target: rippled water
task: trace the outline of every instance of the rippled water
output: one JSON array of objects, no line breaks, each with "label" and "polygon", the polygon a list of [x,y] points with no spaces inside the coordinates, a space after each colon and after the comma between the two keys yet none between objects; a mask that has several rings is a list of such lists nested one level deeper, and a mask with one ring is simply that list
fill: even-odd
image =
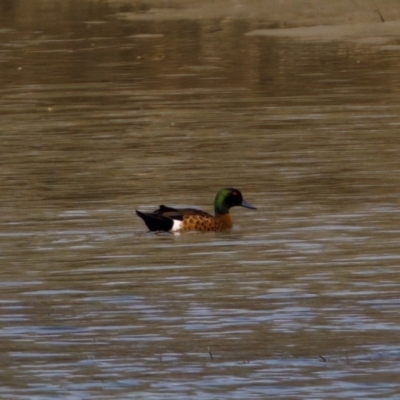
[{"label": "rippled water", "polygon": [[[397,399],[399,395],[399,262],[400,122],[398,54],[345,43],[300,43],[290,40],[246,37],[251,22],[219,21],[131,22],[118,19],[113,8],[92,2],[69,3],[68,7],[36,5],[24,1],[3,9],[0,52],[1,178],[0,257],[1,262],[0,331],[2,353],[0,397],[6,399],[87,399],[142,398],[151,399],[374,398]],[[258,210],[233,209],[234,230],[221,233],[176,235],[148,233],[133,209],[151,210],[160,204],[197,206],[210,211],[216,191],[225,186],[236,186]]]}]

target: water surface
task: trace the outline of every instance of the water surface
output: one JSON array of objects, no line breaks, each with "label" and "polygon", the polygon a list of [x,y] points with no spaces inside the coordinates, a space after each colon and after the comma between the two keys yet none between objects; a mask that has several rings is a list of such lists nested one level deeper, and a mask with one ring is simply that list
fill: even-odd
[{"label": "water surface", "polygon": [[[25,1],[3,8],[0,52],[1,178],[0,257],[1,264],[0,329],[2,351],[0,396],[5,399],[92,399],[137,398],[155,399],[370,398],[396,399],[399,395],[399,235],[400,149],[399,62],[398,52],[381,52],[353,43],[302,43],[286,39],[249,37],[244,34],[254,28],[252,22],[228,20],[131,22],[116,18],[117,10],[104,3],[84,2],[39,7]],[[211,211],[215,193],[224,186],[236,186],[258,210],[232,209],[235,226],[231,232],[186,235],[150,234],[133,209],[151,210],[160,204],[193,205]]]}]

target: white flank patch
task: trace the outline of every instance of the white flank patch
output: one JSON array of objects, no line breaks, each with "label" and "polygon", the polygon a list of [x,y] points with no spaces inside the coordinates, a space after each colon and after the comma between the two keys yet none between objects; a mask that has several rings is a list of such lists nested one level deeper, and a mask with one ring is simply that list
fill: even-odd
[{"label": "white flank patch", "polygon": [[182,221],[178,220],[173,219],[175,220],[173,220],[173,225],[171,229],[171,232],[173,232],[181,230],[182,225]]}]

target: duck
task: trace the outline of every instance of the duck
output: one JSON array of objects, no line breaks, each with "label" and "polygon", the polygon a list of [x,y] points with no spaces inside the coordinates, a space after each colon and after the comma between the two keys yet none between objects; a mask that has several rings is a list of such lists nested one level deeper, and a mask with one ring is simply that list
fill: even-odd
[{"label": "duck", "polygon": [[161,205],[154,212],[143,212],[135,210],[137,215],[142,219],[150,231],[181,232],[193,231],[208,232],[217,232],[232,228],[233,222],[229,212],[232,207],[239,206],[256,210],[256,207],[245,201],[240,191],[234,188],[224,188],[217,192],[214,203],[214,208],[215,216],[199,209],[191,208],[181,208],[179,209]]}]

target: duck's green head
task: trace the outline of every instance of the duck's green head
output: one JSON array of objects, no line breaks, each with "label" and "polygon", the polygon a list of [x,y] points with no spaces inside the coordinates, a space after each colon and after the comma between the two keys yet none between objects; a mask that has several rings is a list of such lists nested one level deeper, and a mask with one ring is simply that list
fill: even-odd
[{"label": "duck's green head", "polygon": [[215,199],[214,206],[215,213],[220,215],[229,213],[230,208],[236,206],[240,206],[252,209],[256,209],[255,207],[245,201],[240,191],[236,189],[232,188],[225,188],[220,190],[217,194]]}]

